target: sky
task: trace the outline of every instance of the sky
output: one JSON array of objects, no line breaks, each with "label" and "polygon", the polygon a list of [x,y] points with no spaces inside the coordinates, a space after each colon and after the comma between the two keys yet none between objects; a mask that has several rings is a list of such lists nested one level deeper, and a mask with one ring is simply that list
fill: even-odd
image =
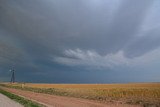
[{"label": "sky", "polygon": [[52,83],[117,83],[140,82],[160,82],[160,4],[160,0],[0,0],[0,81],[10,81],[11,75],[10,69],[14,68],[15,70],[16,81],[21,82]]}]

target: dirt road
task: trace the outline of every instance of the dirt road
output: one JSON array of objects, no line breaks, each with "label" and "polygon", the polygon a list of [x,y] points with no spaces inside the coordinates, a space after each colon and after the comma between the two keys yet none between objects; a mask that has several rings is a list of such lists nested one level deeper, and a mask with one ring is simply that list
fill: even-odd
[{"label": "dirt road", "polygon": [[5,90],[18,95],[22,96],[31,100],[33,100],[45,105],[48,107],[141,107],[137,105],[132,105],[120,104],[116,103],[118,104],[107,104],[101,103],[94,101],[83,99],[77,98],[65,97],[52,95],[39,93],[36,93],[28,91],[24,91],[16,89],[4,88],[2,89],[6,89]]},{"label": "dirt road", "polygon": [[0,107],[23,107],[23,106],[16,102],[1,94],[0,95]]}]

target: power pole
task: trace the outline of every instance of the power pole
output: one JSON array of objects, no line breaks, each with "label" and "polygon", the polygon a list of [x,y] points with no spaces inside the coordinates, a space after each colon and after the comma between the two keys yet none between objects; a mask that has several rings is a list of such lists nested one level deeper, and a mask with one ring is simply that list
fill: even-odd
[{"label": "power pole", "polygon": [[15,71],[16,70],[12,69],[10,70],[12,74],[11,77],[11,83],[15,83]]}]

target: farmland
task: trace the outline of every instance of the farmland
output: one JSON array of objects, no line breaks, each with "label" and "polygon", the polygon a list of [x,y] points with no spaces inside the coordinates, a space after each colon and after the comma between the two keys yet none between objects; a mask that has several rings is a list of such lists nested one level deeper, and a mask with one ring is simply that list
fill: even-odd
[{"label": "farmland", "polygon": [[160,106],[160,102],[159,104],[160,98],[160,83],[142,83],[122,84],[38,84],[26,83],[24,84],[18,83],[14,84],[2,84],[3,86],[13,88],[19,89],[41,93],[57,95],[62,96],[66,96],[94,100],[105,103],[111,102],[115,102],[131,104],[139,104],[147,107],[147,105],[155,105]]}]

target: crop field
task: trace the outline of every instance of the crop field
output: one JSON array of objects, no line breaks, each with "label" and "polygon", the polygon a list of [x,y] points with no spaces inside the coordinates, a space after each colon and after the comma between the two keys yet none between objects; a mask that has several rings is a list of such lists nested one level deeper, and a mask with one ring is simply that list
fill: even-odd
[{"label": "crop field", "polygon": [[15,83],[17,84],[2,84],[7,87],[14,88],[31,91],[41,93],[51,94],[56,95],[73,97],[89,99],[94,100],[101,102],[115,102],[131,104],[140,104],[144,106],[145,107],[150,107],[147,105],[154,105],[158,107],[160,106],[160,83],[140,83],[120,84],[37,84],[27,83],[23,84],[19,83]]}]

